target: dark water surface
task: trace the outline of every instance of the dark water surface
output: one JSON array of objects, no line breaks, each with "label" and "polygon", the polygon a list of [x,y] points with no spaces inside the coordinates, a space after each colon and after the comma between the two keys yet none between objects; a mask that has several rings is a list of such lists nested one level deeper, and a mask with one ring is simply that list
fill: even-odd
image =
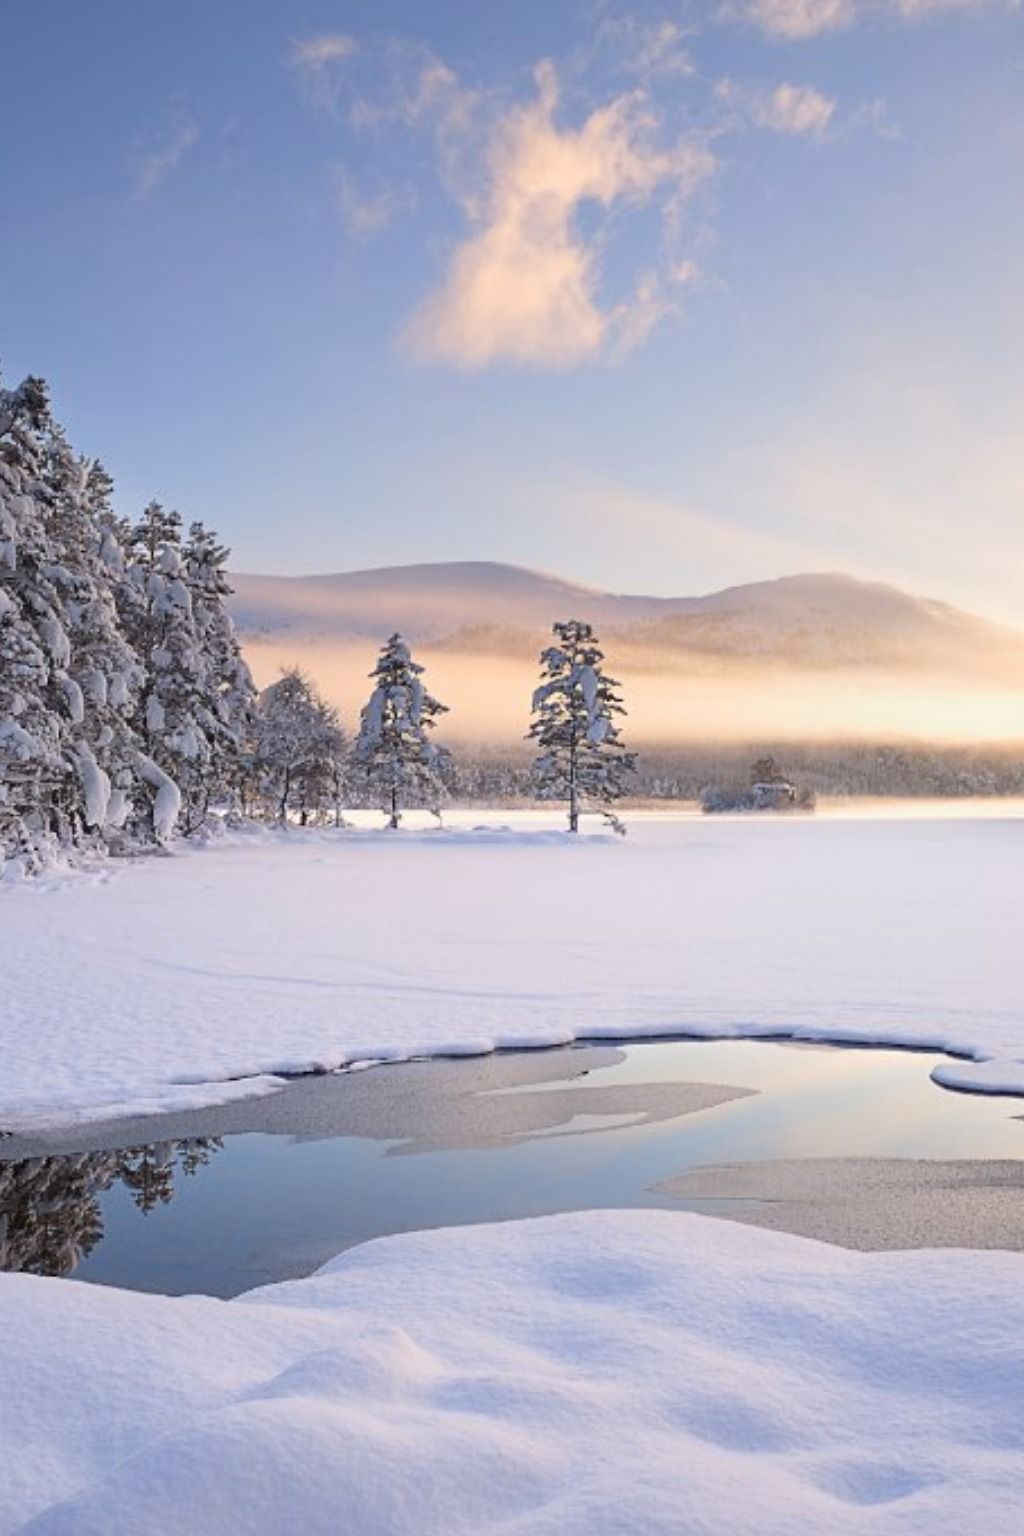
[{"label": "dark water surface", "polygon": [[46,1139],[6,1141],[0,1163],[0,1266],[172,1294],[198,1291],[227,1297],[267,1282],[305,1275],[343,1248],[392,1232],[597,1207],[691,1208],[863,1247],[943,1245],[1024,1247],[1024,1121],[1020,1101],[944,1092],[928,1079],[937,1055],[774,1043],[681,1041],[564,1049],[402,1065],[303,1080],[272,1096],[201,1112],[87,1128]]}]

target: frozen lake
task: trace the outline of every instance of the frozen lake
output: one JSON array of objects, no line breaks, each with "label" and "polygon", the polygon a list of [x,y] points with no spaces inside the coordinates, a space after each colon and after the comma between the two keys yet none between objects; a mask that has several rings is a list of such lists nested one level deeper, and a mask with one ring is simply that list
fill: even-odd
[{"label": "frozen lake", "polygon": [[336,1253],[382,1234],[594,1208],[655,1207],[698,1210],[861,1248],[962,1247],[1024,1248],[1024,1101],[951,1093],[929,1079],[943,1058],[931,1053],[766,1042],[681,1040],[621,1046],[594,1045],[457,1060],[432,1060],[298,1080],[276,1095],[206,1110],[91,1126],[0,1143],[0,1265],[148,1291],[231,1296],[265,1283],[307,1275]]},{"label": "frozen lake", "polygon": [[22,1134],[123,1116],[191,1110],[279,1090],[282,1076],[374,1060],[687,1035],[719,1038],[786,1037],[821,1043],[918,1046],[961,1056],[940,1068],[947,1085],[1024,1092],[1024,978],[1018,956],[1024,921],[1024,820],[1002,803],[983,816],[977,808],[766,818],[631,814],[628,838],[566,835],[555,812],[451,814],[449,827],[239,834],[207,848],[182,848],[172,858],[118,862],[0,889],[0,1130]]}]

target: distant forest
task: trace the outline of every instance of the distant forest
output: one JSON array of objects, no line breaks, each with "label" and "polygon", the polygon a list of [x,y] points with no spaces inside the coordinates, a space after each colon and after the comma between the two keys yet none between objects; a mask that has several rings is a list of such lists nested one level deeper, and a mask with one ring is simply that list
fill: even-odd
[{"label": "distant forest", "polygon": [[[773,756],[795,784],[820,796],[951,797],[1024,795],[1024,747],[1020,744],[969,746],[843,743],[806,745],[759,741],[744,745],[696,745],[642,748],[627,803],[669,800],[696,800],[708,785],[724,787],[749,783],[751,766],[759,757]],[[533,802],[529,756],[498,749],[462,747],[451,797],[457,803]]]}]

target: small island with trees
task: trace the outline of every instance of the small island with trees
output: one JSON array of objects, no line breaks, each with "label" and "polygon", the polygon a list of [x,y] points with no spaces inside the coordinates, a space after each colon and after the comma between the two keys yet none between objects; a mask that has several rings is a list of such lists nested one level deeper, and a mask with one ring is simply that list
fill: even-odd
[{"label": "small island with trees", "polygon": [[701,792],[700,801],[703,812],[709,814],[733,812],[798,812],[809,813],[815,810],[816,798],[813,790],[798,787],[790,780],[774,757],[766,756],[757,759],[751,766],[749,783],[745,784],[707,785]]}]

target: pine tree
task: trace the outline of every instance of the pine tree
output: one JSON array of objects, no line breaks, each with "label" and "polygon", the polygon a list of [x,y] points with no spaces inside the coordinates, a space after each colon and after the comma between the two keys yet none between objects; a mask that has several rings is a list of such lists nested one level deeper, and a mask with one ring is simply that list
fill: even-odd
[{"label": "pine tree", "polygon": [[336,711],[322,699],[310,681],[298,668],[291,668],[259,695],[253,722],[253,775],[258,796],[270,806],[271,813],[285,827],[290,813],[297,813],[302,826],[333,808],[336,823],[340,823],[340,805],[347,743]]},{"label": "pine tree", "polygon": [[56,845],[98,841],[128,823],[128,833],[166,842],[181,812],[185,832],[201,825],[212,797],[232,796],[239,784],[255,691],[225,608],[227,552],[201,524],[193,524],[183,547],[179,517],[153,502],[133,529],[111,510],[111,481],[101,465],[78,457],[51,416],[45,384],[31,377],[15,390],[0,389],[0,862],[11,852],[32,867]]},{"label": "pine tree", "polygon": [[432,742],[429,737],[438,716],[448,709],[427,692],[420,680],[425,669],[412,660],[409,649],[397,632],[386,641],[371,677],[376,687],[362,712],[360,730],[353,751],[354,762],[364,770],[371,790],[383,799],[390,829],[397,829],[402,808],[415,799],[439,813],[451,771],[451,758],[446,749]]},{"label": "pine tree", "polygon": [[198,718],[205,732],[209,750],[203,792],[203,812],[212,795],[234,802],[240,791],[245,747],[251,729],[257,692],[242,653],[224,600],[232,593],[225,570],[230,551],[218,542],[216,535],[199,521],[191,523],[184,551],[184,572],[191,596],[192,619],[201,660],[196,679],[195,702]]},{"label": "pine tree", "polygon": [[17,854],[29,865],[37,862],[52,838],[64,836],[65,781],[68,775],[66,706],[59,680],[70,657],[70,645],[55,603],[52,579],[53,551],[46,527],[45,435],[51,424],[46,389],[41,380],[29,378],[15,391],[0,390],[0,854]]},{"label": "pine tree", "polygon": [[227,550],[201,522],[193,522],[183,544],[180,517],[152,501],[128,536],[130,559],[128,579],[121,593],[121,618],[144,661],[147,675],[135,722],[145,748],[141,771],[154,791],[152,816],[162,796],[167,811],[177,793],[181,826],[186,835],[203,826],[214,798],[234,799],[239,790],[245,749],[256,693],[224,602],[231,590],[226,577]]},{"label": "pine tree", "polygon": [[121,630],[115,597],[121,550],[111,546],[107,533],[112,483],[101,465],[76,458],[59,429],[53,426],[49,439],[47,475],[50,489],[45,520],[54,560],[48,571],[55,606],[60,611],[68,645],[68,659],[59,676],[68,712],[67,745],[76,793],[73,817],[77,826],[101,832],[122,826],[131,802],[139,744],[131,722],[133,700],[145,679],[141,663]]},{"label": "pine tree", "polygon": [[615,720],[626,713],[617,690],[620,685],[602,672],[603,655],[590,624],[572,620],[552,626],[556,642],[541,653],[542,682],[532,697],[533,720],[527,737],[541,748],[534,765],[534,786],[538,798],[568,801],[569,831],[577,833],[581,811],[588,801],[597,801],[617,830],[623,830],[608,808],[625,793],[624,778],[635,770],[636,755],[624,749]]}]

